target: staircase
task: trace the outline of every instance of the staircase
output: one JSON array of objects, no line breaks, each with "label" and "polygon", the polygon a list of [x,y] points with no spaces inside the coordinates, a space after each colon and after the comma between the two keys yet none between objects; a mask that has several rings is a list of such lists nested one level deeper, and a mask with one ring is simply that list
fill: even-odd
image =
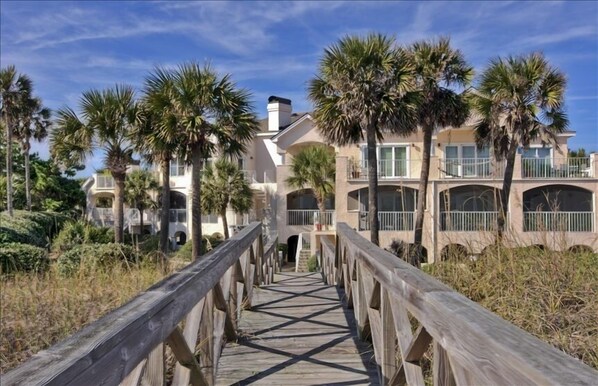
[{"label": "staircase", "polygon": [[302,249],[300,252],[298,261],[297,266],[297,272],[308,272],[307,266],[307,262],[311,255],[309,249]]}]

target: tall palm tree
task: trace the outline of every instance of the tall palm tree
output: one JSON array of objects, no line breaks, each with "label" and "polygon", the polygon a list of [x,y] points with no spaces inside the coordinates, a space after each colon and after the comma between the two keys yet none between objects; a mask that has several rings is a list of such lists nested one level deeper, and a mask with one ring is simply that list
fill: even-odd
[{"label": "tall palm tree", "polygon": [[503,236],[517,150],[520,147],[528,147],[532,141],[540,139],[544,143],[556,144],[556,135],[566,130],[569,122],[564,109],[564,99],[566,84],[566,78],[564,74],[549,64],[542,54],[534,53],[529,55],[494,59],[482,74],[476,92],[471,95],[472,106],[481,117],[476,126],[476,139],[479,146],[490,144],[498,161],[506,159],[506,164],[502,190],[500,194],[498,218],[498,237],[500,242]]},{"label": "tall palm tree", "polygon": [[416,96],[412,91],[414,87],[413,69],[404,50],[396,47],[393,39],[377,34],[371,34],[365,37],[346,36],[326,50],[320,62],[317,78],[311,80],[309,86],[309,98],[314,104],[314,116],[320,131],[329,142],[339,145],[345,145],[358,143],[366,139],[367,146],[370,237],[372,243],[379,244],[379,231],[377,201],[378,195],[378,170],[376,148],[377,141],[382,141],[384,133],[391,133],[407,134],[415,129]]},{"label": "tall palm tree", "polygon": [[140,216],[140,223],[141,235],[143,235],[144,225],[143,215],[146,209],[158,207],[156,203],[151,197],[150,193],[159,189],[159,185],[152,173],[146,170],[136,170],[126,175],[125,182],[125,200],[128,205],[139,210]]},{"label": "tall palm tree", "polygon": [[202,238],[201,229],[201,172],[205,160],[213,155],[218,148],[221,155],[239,156],[243,153],[247,143],[259,129],[250,101],[250,95],[246,90],[238,88],[229,75],[219,76],[209,65],[201,66],[196,63],[187,63],[172,71],[159,70],[164,74],[159,82],[169,82],[170,84],[166,89],[167,95],[164,106],[165,118],[157,121],[155,127],[159,132],[160,137],[167,143],[171,143],[178,139],[181,145],[181,154],[187,164],[192,166],[191,235],[193,260],[200,256]]},{"label": "tall palm tree", "polygon": [[[334,152],[329,150],[326,146],[309,146],[299,152],[293,159],[291,165],[291,176],[287,178],[285,182],[291,187],[299,189],[311,188],[314,194],[320,214],[320,221],[324,221],[325,205],[325,200],[333,194],[335,189],[335,175],[336,169]],[[325,223],[322,225],[331,225]]]},{"label": "tall palm tree", "polygon": [[29,97],[25,100],[20,109],[19,120],[16,126],[15,134],[19,141],[24,158],[25,176],[25,182],[26,204],[27,210],[31,211],[31,188],[30,165],[30,160],[31,138],[41,143],[48,135],[48,130],[51,124],[51,110],[43,106],[41,99]]},{"label": "tall palm tree", "polygon": [[208,213],[217,214],[222,218],[224,230],[224,235],[225,239],[229,239],[229,233],[226,215],[226,211],[229,206],[238,214],[245,214],[249,212],[253,203],[253,194],[250,186],[245,176],[238,166],[225,158],[221,158],[214,163],[206,167],[202,175],[202,194],[201,201],[202,211]]},{"label": "tall palm tree", "polygon": [[9,216],[13,217],[13,162],[12,157],[13,133],[15,129],[15,122],[17,121],[20,108],[29,97],[32,90],[32,83],[30,79],[27,75],[17,73],[15,66],[11,65],[0,70],[0,111],[6,132],[6,167],[7,189],[7,211]]},{"label": "tall palm tree", "polygon": [[171,74],[157,67],[145,80],[144,95],[142,103],[143,121],[134,134],[136,148],[148,162],[159,165],[161,174],[161,191],[160,240],[160,249],[165,255],[168,251],[170,198],[170,164],[172,159],[180,149],[179,138],[175,136],[169,136],[165,138],[157,128],[162,127],[169,127],[176,118],[171,105],[170,93],[173,86]]},{"label": "tall palm tree", "polygon": [[111,174],[115,181],[115,240],[118,244],[123,242],[123,222],[124,187],[127,166],[131,163],[134,147],[130,139],[132,128],[139,123],[139,109],[135,97],[134,89],[129,86],[119,85],[102,91],[94,90],[84,92],[80,100],[81,119],[71,108],[61,108],[57,113],[56,125],[50,136],[51,151],[54,157],[63,163],[69,165],[82,162],[96,150],[102,150],[104,154],[104,164]]},{"label": "tall palm tree", "polygon": [[469,116],[469,107],[466,97],[466,93],[459,93],[454,89],[467,86],[473,77],[473,68],[468,65],[461,51],[453,49],[448,38],[441,38],[436,41],[422,41],[414,43],[411,48],[411,55],[415,69],[418,90],[421,95],[418,111],[418,124],[423,132],[423,149],[420,181],[418,190],[417,207],[414,234],[414,246],[415,256],[411,256],[412,264],[419,266],[423,256],[422,249],[423,226],[429,176],[432,141],[432,137],[434,130],[450,126],[457,127],[462,125]]}]

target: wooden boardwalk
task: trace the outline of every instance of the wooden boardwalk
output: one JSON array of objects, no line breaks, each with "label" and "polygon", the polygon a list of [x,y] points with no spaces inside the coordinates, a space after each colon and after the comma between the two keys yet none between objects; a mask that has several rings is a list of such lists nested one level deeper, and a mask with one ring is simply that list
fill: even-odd
[{"label": "wooden boardwalk", "polygon": [[353,313],[342,305],[340,298],[343,294],[334,287],[323,284],[322,277],[320,273],[305,273],[283,272],[276,275],[274,283],[254,290],[252,311],[243,311],[239,327],[240,331],[238,342],[226,344],[218,365],[217,385],[245,384],[290,385],[378,385],[377,372],[371,347],[357,339]]}]

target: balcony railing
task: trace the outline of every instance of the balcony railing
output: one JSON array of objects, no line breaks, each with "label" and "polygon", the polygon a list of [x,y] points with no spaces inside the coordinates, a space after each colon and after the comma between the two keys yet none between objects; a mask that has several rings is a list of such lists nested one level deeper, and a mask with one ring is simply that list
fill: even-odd
[{"label": "balcony railing", "polygon": [[241,171],[244,175],[246,180],[250,183],[255,183],[257,182],[256,175],[256,171],[254,170],[241,170]]},{"label": "balcony railing", "polygon": [[578,157],[576,158],[522,158],[522,178],[589,178],[593,176],[590,157]]},{"label": "balcony railing", "polygon": [[575,232],[593,232],[595,228],[594,223],[595,216],[594,212],[524,212],[524,231],[552,231]]},{"label": "balcony railing", "polygon": [[[387,179],[410,178],[413,174],[411,168],[421,164],[421,160],[392,159],[390,160],[378,160],[378,177],[382,179]],[[348,165],[348,180],[367,180],[369,173],[367,160],[362,160],[358,162],[350,162]]]},{"label": "balcony railing", "polygon": [[498,211],[466,211],[462,212],[440,212],[440,231],[459,231],[463,232],[484,231],[495,231],[497,226]]},{"label": "balcony railing", "polygon": [[[379,226],[379,230],[384,231],[410,231],[414,230],[414,216],[415,212],[397,211],[378,211]],[[360,217],[359,226],[360,230],[370,230],[370,227],[367,210],[359,213],[359,219]]]},{"label": "balcony railing", "polygon": [[327,226],[330,225],[334,225],[335,217],[335,210],[326,210],[323,214],[323,219],[320,218],[321,214],[319,210],[309,210],[287,210],[287,225],[298,225],[302,226],[309,225],[313,225],[317,223]]},{"label": "balcony railing", "polygon": [[440,178],[481,178],[486,179],[503,178],[504,174],[504,162],[498,162],[488,158],[461,158],[457,159],[439,159]]},{"label": "balcony railing", "polygon": [[96,175],[96,189],[113,189],[115,185],[113,177],[108,175]]},{"label": "balcony railing", "polygon": [[187,223],[187,210],[185,209],[170,209],[169,212],[169,222],[174,223]]}]

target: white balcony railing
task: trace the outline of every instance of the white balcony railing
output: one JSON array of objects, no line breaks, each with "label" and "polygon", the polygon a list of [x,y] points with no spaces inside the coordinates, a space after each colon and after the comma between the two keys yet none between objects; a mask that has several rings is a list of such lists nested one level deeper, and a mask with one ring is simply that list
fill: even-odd
[{"label": "white balcony railing", "polygon": [[[414,230],[414,216],[415,212],[411,211],[378,211],[379,226],[379,230],[384,231],[410,231]],[[359,213],[359,219],[360,217],[359,226],[360,230],[369,230],[370,227],[367,210]]]},{"label": "white balcony railing", "polygon": [[460,158],[458,159],[439,159],[440,178],[479,178],[486,179],[503,178],[505,162],[499,162],[489,158]]},{"label": "white balcony railing", "polygon": [[594,223],[595,216],[594,212],[524,212],[524,231],[552,231],[575,232],[593,232],[595,228]]},{"label": "white balcony railing", "polygon": [[[389,160],[378,160],[378,177],[381,179],[411,178],[411,168],[415,166],[415,162],[419,165],[421,164],[421,160],[393,159]],[[348,165],[348,179],[353,180],[361,180],[368,179],[369,172],[368,169],[368,160],[362,160],[358,162],[350,162]]]},{"label": "white balcony railing", "polygon": [[522,178],[589,178],[593,176],[590,157],[577,157],[575,158],[522,158]]},{"label": "white balcony railing", "polygon": [[321,214],[319,210],[315,209],[316,210],[287,210],[287,225],[298,225],[302,226],[320,224],[326,226],[334,225],[335,217],[335,210],[326,210],[323,214],[323,218],[320,218]]},{"label": "white balcony railing", "polygon": [[254,170],[241,170],[241,171],[244,175],[245,179],[251,184],[251,183],[255,183],[257,182],[256,175],[256,171]]},{"label": "white balcony railing", "polygon": [[440,212],[440,231],[462,231],[466,232],[479,231],[494,231],[497,227],[498,211],[466,211],[462,212]]},{"label": "white balcony railing", "polygon": [[115,183],[113,177],[108,175],[101,175],[97,174],[96,177],[96,189],[113,189],[115,185]]},{"label": "white balcony railing", "polygon": [[169,222],[172,223],[187,223],[187,210],[185,209],[170,209],[169,212]]},{"label": "white balcony railing", "polygon": [[114,213],[112,208],[94,208],[96,207],[90,209],[89,214],[90,220],[97,225],[102,226],[112,226],[114,223]]}]

